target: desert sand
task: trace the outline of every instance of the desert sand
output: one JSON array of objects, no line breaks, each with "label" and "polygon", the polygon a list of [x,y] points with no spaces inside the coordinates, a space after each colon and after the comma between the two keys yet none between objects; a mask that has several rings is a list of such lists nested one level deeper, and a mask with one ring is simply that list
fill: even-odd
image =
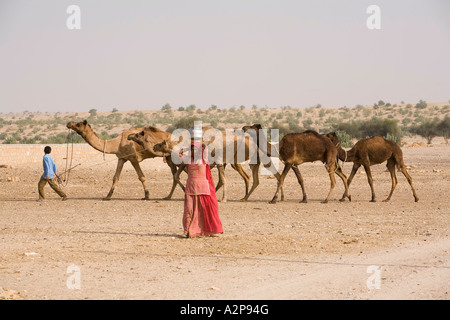
[{"label": "desert sand", "polygon": [[[390,202],[381,202],[390,192],[391,180],[384,164],[371,167],[378,202],[370,203],[370,190],[364,170],[360,170],[350,186],[352,202],[338,202],[344,190],[340,178],[328,204],[321,204],[329,189],[329,178],[322,164],[318,162],[300,165],[310,203],[301,204],[301,190],[292,171],[285,182],[285,201],[274,205],[268,203],[276,189],[276,179],[262,175],[260,185],[246,203],[238,201],[244,194],[244,184],[238,174],[227,166],[228,202],[219,204],[224,233],[218,236],[189,239],[184,238],[182,229],[183,191],[178,187],[171,201],[161,200],[168,194],[171,183],[170,169],[159,159],[149,159],[141,163],[147,178],[151,201],[141,201],[144,191],[131,164],[127,163],[111,201],[101,201],[109,190],[116,163],[114,155],[82,162],[72,173],[68,185],[64,188],[70,199],[64,202],[47,186],[47,201],[38,203],[37,184],[41,170],[40,165],[0,168],[0,299],[295,299],[449,299],[450,269],[449,206],[450,146],[436,143],[430,147],[403,147],[404,158],[421,201],[415,203],[407,180],[398,172],[399,183]],[[77,270],[79,288],[67,286],[73,270]],[[343,170],[348,177],[352,164],[345,163]],[[56,163],[61,169],[65,163]]]}]

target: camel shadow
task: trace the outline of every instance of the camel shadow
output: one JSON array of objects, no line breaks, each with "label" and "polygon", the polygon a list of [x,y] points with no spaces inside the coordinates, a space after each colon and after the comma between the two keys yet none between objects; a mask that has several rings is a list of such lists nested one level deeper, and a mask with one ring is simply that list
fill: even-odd
[{"label": "camel shadow", "polygon": [[79,230],[77,231],[72,231],[73,233],[86,234],[96,234],[117,235],[137,236],[142,237],[156,237],[185,238],[184,236],[179,234],[173,233],[174,234],[164,233],[139,233],[129,232],[109,231],[87,231]]},{"label": "camel shadow", "polygon": [[[124,201],[144,201],[143,199],[139,198],[116,198],[108,200],[104,200],[104,198],[100,197],[68,197],[67,202],[74,201],[83,201],[90,200],[101,201],[105,201],[105,202],[117,200]],[[0,198],[0,201],[21,202],[38,202],[38,199],[34,198],[32,199],[28,198],[22,199],[4,198]],[[49,198],[44,201],[45,202],[57,202],[61,201],[61,198]],[[152,198],[150,199],[145,200],[147,201],[164,201],[163,199],[159,198]]]},{"label": "camel shadow", "polygon": [[[158,198],[151,198],[147,199],[137,198],[114,198],[109,200],[105,200],[101,197],[69,197],[67,202],[76,201],[96,201],[108,203],[108,202],[121,201],[151,202],[157,203],[172,202],[180,202],[184,201],[184,198],[174,198],[170,199]],[[229,199],[225,202],[218,200],[219,204],[233,203],[250,204],[254,204],[269,203],[269,199],[264,200],[260,199],[250,199],[244,202],[237,199]],[[22,199],[0,198],[0,201],[19,202],[37,202],[37,199]],[[297,203],[302,202],[298,199],[292,199],[286,199],[283,201],[278,200],[277,203]],[[62,200],[59,198],[49,198],[43,202],[59,202]],[[315,203],[322,202],[323,199],[319,199],[311,198],[313,199],[308,199],[308,203]],[[329,203],[335,202],[339,202],[339,199],[330,199]],[[347,201],[342,203],[349,202]]]}]

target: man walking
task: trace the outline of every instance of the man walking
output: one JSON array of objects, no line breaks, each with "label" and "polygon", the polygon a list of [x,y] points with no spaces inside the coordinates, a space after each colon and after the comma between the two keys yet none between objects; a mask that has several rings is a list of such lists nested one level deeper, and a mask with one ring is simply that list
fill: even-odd
[{"label": "man walking", "polygon": [[44,172],[40,179],[39,184],[38,182],[39,200],[37,201],[41,201],[45,200],[44,188],[47,183],[48,182],[52,189],[61,197],[63,201],[67,200],[67,196],[57,185],[54,180],[54,176],[58,177],[57,173],[57,169],[54,161],[50,155],[51,151],[51,147],[47,145],[44,149],[43,166]]}]

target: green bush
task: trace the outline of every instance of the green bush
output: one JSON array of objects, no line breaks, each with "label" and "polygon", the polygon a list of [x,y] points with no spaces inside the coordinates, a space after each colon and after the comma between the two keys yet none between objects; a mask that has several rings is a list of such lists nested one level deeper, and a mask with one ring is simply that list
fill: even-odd
[{"label": "green bush", "polygon": [[172,107],[170,106],[171,105],[167,103],[161,107],[161,110],[164,112],[170,113],[172,111]]},{"label": "green bush", "polygon": [[347,122],[339,122],[332,124],[331,131],[344,131],[353,138],[362,139],[362,138],[371,137],[376,135],[380,136],[385,137],[389,134],[391,137],[395,137],[395,141],[400,141],[402,136],[402,132],[398,126],[396,120],[388,119],[373,118],[365,121],[360,120]]},{"label": "green bush", "polygon": [[202,120],[200,118],[196,116],[191,116],[193,117],[182,117],[180,118],[171,125],[168,127],[166,131],[172,133],[174,130],[179,129],[188,129],[193,127],[194,125],[194,121],[198,121]]},{"label": "green bush", "polygon": [[387,140],[390,140],[395,142],[400,145],[401,142],[399,138],[396,136],[389,133],[388,132],[386,136],[383,137]]},{"label": "green bush", "polygon": [[353,145],[351,136],[344,131],[340,130],[339,130],[335,132],[339,140],[341,146],[345,148],[351,148]]},{"label": "green bush", "polygon": [[[279,133],[279,139],[281,140],[283,136],[291,132],[287,127],[280,124],[276,121],[274,120],[271,125],[271,128],[269,129],[278,129]],[[268,134],[270,131],[271,130],[268,130]]]},{"label": "green bush", "polygon": [[450,117],[448,116],[446,116],[437,126],[437,130],[440,135],[441,133],[448,145],[448,140],[450,137]]},{"label": "green bush", "polygon": [[427,103],[425,101],[421,100],[416,104],[416,108],[419,109],[425,109],[427,107]]},{"label": "green bush", "polygon": [[402,136],[401,131],[397,124],[397,120],[386,119],[372,118],[371,120],[365,121],[361,124],[360,130],[361,132],[361,136],[368,137],[377,135],[385,137],[389,134],[394,137],[398,141],[400,141]]},{"label": "green bush", "polygon": [[439,124],[437,120],[429,120],[429,119],[424,121],[419,125],[412,126],[410,130],[413,133],[417,134],[426,139],[428,144],[432,143],[433,138],[439,135],[438,128],[438,124]]},{"label": "green bush", "polygon": [[312,122],[311,118],[309,118],[302,121],[303,126],[307,129],[311,129],[311,125],[313,124],[313,120]]}]

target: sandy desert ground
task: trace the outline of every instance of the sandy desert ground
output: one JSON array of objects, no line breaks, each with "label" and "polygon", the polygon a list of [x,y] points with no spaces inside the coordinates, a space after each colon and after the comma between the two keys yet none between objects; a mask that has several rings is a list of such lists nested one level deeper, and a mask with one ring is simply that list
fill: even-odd
[{"label": "sandy desert ground", "polygon": [[[285,188],[286,201],[272,205],[268,203],[275,190],[277,180],[263,175],[260,185],[247,203],[238,202],[244,192],[244,184],[236,172],[227,167],[228,203],[220,203],[220,213],[225,233],[219,236],[190,239],[182,238],[183,193],[179,187],[170,201],[160,200],[170,192],[171,172],[161,159],[145,160],[142,164],[151,192],[151,201],[142,201],[143,190],[130,163],[126,164],[112,201],[101,201],[108,191],[115,168],[114,156],[86,161],[74,170],[65,189],[71,198],[63,203],[47,185],[48,201],[36,203],[40,165],[0,169],[0,298],[5,299],[414,299],[449,299],[450,277],[450,231],[449,216],[450,146],[435,143],[432,147],[403,147],[405,160],[421,201],[415,203],[407,180],[398,172],[399,183],[390,202],[382,202],[390,190],[390,177],[383,163],[372,168],[378,202],[370,203],[370,190],[364,171],[360,170],[350,188],[353,202],[338,202],[344,188],[339,180],[330,202],[321,204],[329,189],[329,178],[320,162],[300,166],[310,203],[300,204],[301,190],[292,172],[287,176]],[[69,288],[66,283],[77,274],[81,288]],[[343,170],[348,176],[352,164],[346,163]],[[18,177],[20,181],[8,182],[8,177]]]}]

